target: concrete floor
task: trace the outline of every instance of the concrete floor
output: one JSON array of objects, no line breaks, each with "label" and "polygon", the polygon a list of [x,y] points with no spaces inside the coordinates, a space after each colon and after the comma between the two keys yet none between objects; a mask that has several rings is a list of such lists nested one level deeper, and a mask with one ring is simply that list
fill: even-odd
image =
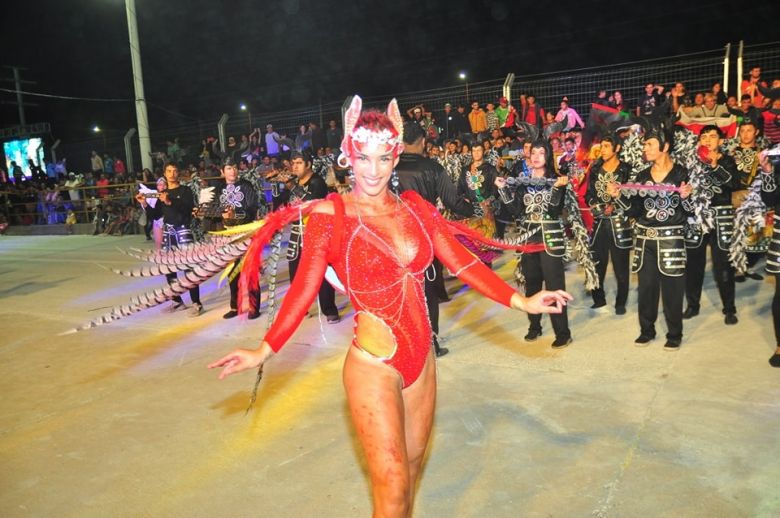
[{"label": "concrete floor", "polygon": [[[253,346],[263,334],[265,321],[223,321],[228,295],[211,281],[203,292],[207,313],[196,319],[151,310],[94,330],[62,336],[58,335],[160,281],[125,279],[94,265],[129,268],[136,263],[114,248],[139,245],[139,237],[46,236],[0,238],[0,330],[0,516],[271,516],[369,516],[369,489],[361,455],[348,421],[340,371],[351,332],[351,310],[340,324],[325,326],[326,343],[316,317],[307,319],[287,347],[268,364],[256,407],[244,415],[254,375],[236,376],[221,382],[204,366],[235,346]],[[498,306],[449,281],[454,300],[442,306],[441,328],[451,353],[439,361],[439,399],[435,427],[414,513],[420,517],[616,516],[715,517],[780,516],[780,440],[780,371],[767,366],[773,343],[770,309],[773,281],[738,283],[739,325],[724,327],[712,281],[708,276],[700,316],[687,323],[682,350],[665,353],[660,339],[644,350],[632,346],[638,330],[632,289],[629,314],[619,317],[606,310],[591,311],[577,272],[569,272],[570,289],[577,298],[570,312],[575,343],[563,351],[552,351],[549,321],[543,338],[532,345],[522,342],[527,318]],[[500,275],[510,279],[512,264],[501,260]]]}]

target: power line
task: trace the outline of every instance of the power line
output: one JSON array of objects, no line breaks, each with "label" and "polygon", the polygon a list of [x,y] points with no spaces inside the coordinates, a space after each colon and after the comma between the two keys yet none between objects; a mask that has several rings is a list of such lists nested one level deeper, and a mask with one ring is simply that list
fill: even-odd
[{"label": "power line", "polygon": [[[18,93],[31,96],[67,100],[74,100],[96,102],[133,102],[135,99],[127,98],[93,98],[48,94],[37,92],[32,92],[19,90]],[[8,93],[12,93],[16,94],[18,90],[4,88],[0,88],[0,91]]]}]

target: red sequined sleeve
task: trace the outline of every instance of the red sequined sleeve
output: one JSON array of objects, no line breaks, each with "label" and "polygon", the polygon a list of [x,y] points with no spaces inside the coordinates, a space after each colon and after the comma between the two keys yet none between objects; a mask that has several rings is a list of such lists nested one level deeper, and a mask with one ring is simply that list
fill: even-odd
[{"label": "red sequined sleeve", "polygon": [[280,307],[276,319],[264,338],[275,352],[279,351],[299,326],[318,293],[328,264],[328,256],[333,226],[334,217],[330,215],[321,213],[313,213],[304,229],[300,262],[294,280],[286,294]]},{"label": "red sequined sleeve", "polygon": [[450,232],[444,219],[433,206],[419,198],[418,207],[425,211],[430,227],[432,240],[435,254],[450,271],[460,279],[483,295],[510,308],[511,298],[516,291],[465,248]]}]

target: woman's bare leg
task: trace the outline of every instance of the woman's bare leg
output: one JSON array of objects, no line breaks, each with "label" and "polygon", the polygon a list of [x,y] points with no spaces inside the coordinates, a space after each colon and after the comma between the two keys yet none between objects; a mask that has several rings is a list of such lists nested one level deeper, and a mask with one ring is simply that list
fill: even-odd
[{"label": "woman's bare leg", "polygon": [[409,467],[406,446],[404,398],[402,394],[402,382],[398,372],[378,360],[369,357],[351,346],[344,365],[343,379],[353,424],[367,460],[372,490],[374,517],[408,517],[411,510],[410,496],[411,492]]},{"label": "woman's bare leg", "polygon": [[422,465],[433,424],[436,395],[436,376],[435,361],[431,349],[420,377],[402,392],[405,414],[405,431],[407,456],[409,467],[410,489],[410,504],[413,504],[417,481]]}]

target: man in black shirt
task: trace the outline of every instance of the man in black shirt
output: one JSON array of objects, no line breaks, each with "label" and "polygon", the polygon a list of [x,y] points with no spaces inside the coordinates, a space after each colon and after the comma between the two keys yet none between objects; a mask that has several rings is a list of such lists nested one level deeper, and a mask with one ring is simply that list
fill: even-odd
[{"label": "man in black shirt", "polygon": [[652,83],[647,83],[645,87],[645,94],[639,99],[636,111],[636,116],[652,116],[656,110],[662,103],[661,94],[664,88],[660,85],[657,86]]},{"label": "man in black shirt", "polygon": [[585,197],[594,219],[591,247],[599,280],[599,287],[592,291],[593,303],[592,308],[598,308],[607,305],[604,287],[604,281],[608,264],[611,258],[617,285],[615,309],[617,315],[625,315],[629,288],[629,257],[632,244],[632,231],[628,219],[615,204],[607,191],[609,185],[616,182],[621,184],[627,182],[631,171],[629,165],[619,160],[618,155],[621,148],[620,142],[616,137],[606,136],[601,140],[601,158],[594,163],[588,176],[588,185]]},{"label": "man in black shirt", "polygon": [[[411,122],[404,124],[404,152],[400,155],[396,170],[399,183],[399,191],[413,190],[434,206],[440,198],[445,207],[457,215],[463,217],[470,217],[473,213],[473,208],[467,200],[459,195],[456,187],[440,164],[423,156],[425,141],[425,133],[416,123]],[[425,291],[428,313],[434,335],[433,343],[437,357],[449,353],[447,348],[440,347],[436,336],[439,330],[439,299],[448,300],[444,284],[442,264],[435,258],[425,275]]]},{"label": "man in black shirt", "polygon": [[726,325],[733,325],[737,323],[735,300],[735,272],[729,261],[729,250],[734,227],[734,210],[732,204],[732,192],[741,190],[740,177],[734,159],[720,152],[720,147],[723,142],[723,133],[717,125],[708,125],[703,128],[699,136],[700,150],[700,159],[706,162],[704,175],[697,190],[705,190],[707,198],[711,199],[709,210],[712,211],[715,227],[705,232],[691,228],[686,237],[687,260],[686,277],[686,293],[687,307],[683,315],[684,320],[698,315],[702,288],[706,264],[706,252],[708,243],[711,249],[713,272],[723,306]]},{"label": "man in black shirt", "polygon": [[[219,186],[217,197],[220,210],[225,227],[229,227],[249,223],[255,220],[258,207],[258,199],[256,191],[249,181],[238,178],[238,170],[234,161],[228,157],[223,167],[222,174],[226,184]],[[233,318],[238,315],[238,298],[240,274],[236,274],[230,281],[230,310],[222,316],[226,319]],[[259,317],[260,293],[259,288],[254,292],[250,293],[250,297],[254,298],[255,304],[253,309],[248,316],[249,320]],[[236,261],[229,275],[232,275],[240,262]]]},{"label": "man in black shirt", "polygon": [[[292,172],[295,178],[287,184],[290,194],[289,203],[294,204],[310,200],[326,198],[328,192],[327,185],[322,177],[315,175],[312,169],[312,159],[310,155],[303,153],[293,153],[291,157]],[[287,253],[288,265],[291,283],[295,276],[299,265],[302,240],[303,222],[299,220],[292,224]],[[321,312],[325,315],[328,323],[338,323],[340,319],[335,301],[335,290],[328,281],[323,280],[320,286],[318,298]]]},{"label": "man in black shirt", "polygon": [[335,120],[331,120],[329,123],[329,128],[326,132],[327,147],[329,147],[333,150],[339,149],[343,138],[343,132],[339,129]]},{"label": "man in black shirt", "polygon": [[[158,201],[153,208],[147,202],[143,193],[136,194],[136,199],[146,211],[147,217],[153,220],[163,217],[163,249],[168,250],[192,243],[193,237],[190,225],[193,215],[195,204],[192,191],[189,187],[183,186],[179,183],[179,173],[177,165],[171,161],[165,166],[164,173],[167,183],[167,190],[160,192]],[[203,307],[199,295],[199,286],[189,289],[192,305],[189,316],[198,316],[203,313]],[[172,303],[166,310],[170,312],[186,308],[180,296],[172,298]],[[166,275],[168,282],[172,284],[178,278],[175,272]]]},{"label": "man in black shirt", "polygon": [[667,325],[667,340],[663,348],[678,351],[683,335],[682,311],[685,288],[685,273],[686,257],[684,245],[683,225],[690,209],[687,199],[691,192],[686,168],[672,161],[669,155],[672,137],[664,128],[656,128],[645,136],[644,155],[652,165],[638,173],[635,182],[646,186],[640,191],[622,191],[617,183],[611,183],[607,190],[627,216],[635,218],[634,254],[631,272],[638,273],[638,310],[641,333],[634,343],[638,346],[645,346],[656,337],[655,322],[657,318],[659,297],[662,297],[663,311]]}]

